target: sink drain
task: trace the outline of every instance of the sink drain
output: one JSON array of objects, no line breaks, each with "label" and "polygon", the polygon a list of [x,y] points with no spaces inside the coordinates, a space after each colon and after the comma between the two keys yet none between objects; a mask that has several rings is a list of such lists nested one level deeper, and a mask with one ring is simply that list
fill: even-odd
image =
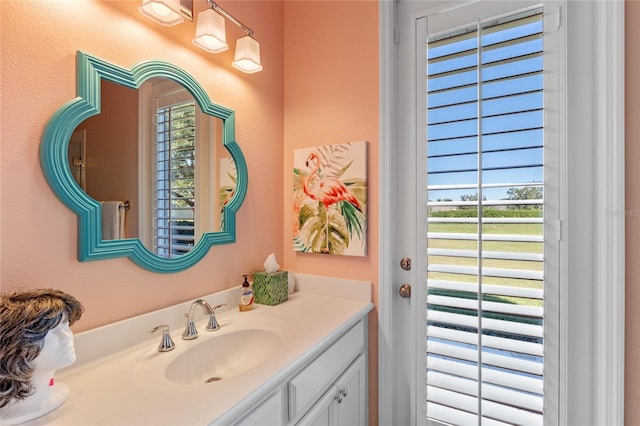
[{"label": "sink drain", "polygon": [[216,382],[222,380],[222,378],[220,377],[209,377],[205,382],[205,383],[209,383]]}]

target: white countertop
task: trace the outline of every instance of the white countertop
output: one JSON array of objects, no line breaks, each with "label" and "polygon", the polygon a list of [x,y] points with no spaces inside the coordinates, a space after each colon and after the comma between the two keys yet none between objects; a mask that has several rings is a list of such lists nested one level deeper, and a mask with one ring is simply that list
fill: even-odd
[{"label": "white countertop", "polygon": [[[70,387],[70,399],[55,411],[27,424],[35,425],[170,425],[209,424],[222,416],[229,419],[250,411],[266,391],[283,380],[321,352],[342,334],[364,317],[374,307],[370,300],[370,283],[365,283],[365,297],[357,299],[307,292],[310,287],[301,284],[304,291],[291,294],[288,301],[276,306],[255,305],[253,311],[239,312],[236,307],[218,314],[221,330],[210,334],[229,332],[248,323],[277,323],[285,336],[277,352],[260,366],[233,377],[209,384],[160,386],[135,380],[133,372],[136,361],[143,357],[170,356],[171,352],[161,354],[156,350],[161,334],[148,335],[146,331],[157,324],[157,315],[144,321],[136,318],[117,323],[115,328],[121,333],[125,330],[141,342],[105,356],[89,352],[96,351],[98,333],[108,337],[109,327],[94,332],[84,338],[81,332],[76,338],[78,360],[75,365],[56,374],[56,381]],[[196,318],[201,337],[193,341],[181,340],[182,328],[172,327],[172,336],[177,349],[207,338],[205,315],[198,311]],[[184,307],[170,308],[172,315]],[[312,277],[323,281],[331,279],[323,277]],[[177,317],[176,321],[183,324],[185,319]],[[118,342],[112,342],[114,347],[118,348]]]}]

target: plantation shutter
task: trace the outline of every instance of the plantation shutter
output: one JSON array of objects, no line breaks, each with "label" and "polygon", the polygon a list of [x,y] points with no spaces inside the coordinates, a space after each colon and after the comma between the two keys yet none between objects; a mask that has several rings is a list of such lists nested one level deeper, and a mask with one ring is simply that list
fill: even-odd
[{"label": "plantation shutter", "polygon": [[156,177],[154,194],[156,211],[155,226],[155,247],[157,255],[167,258],[179,256],[189,251],[195,244],[195,179],[196,107],[194,101],[158,106],[156,117]]},{"label": "plantation shutter", "polygon": [[541,9],[534,9],[427,36],[427,178],[428,212],[427,256],[427,390],[427,415],[429,419],[451,424],[543,424],[544,339],[543,182],[543,22]]}]

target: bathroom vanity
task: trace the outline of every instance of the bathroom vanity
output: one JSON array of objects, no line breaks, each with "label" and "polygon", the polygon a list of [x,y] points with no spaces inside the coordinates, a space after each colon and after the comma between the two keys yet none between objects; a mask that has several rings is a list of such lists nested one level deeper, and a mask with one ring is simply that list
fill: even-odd
[{"label": "bathroom vanity", "polygon": [[[188,341],[181,338],[191,301],[85,332],[76,335],[76,364],[56,374],[56,382],[67,385],[71,392],[69,400],[57,410],[30,423],[34,425],[171,425],[293,425],[302,424],[325,425],[366,425],[368,413],[367,317],[371,309],[371,283],[296,274],[296,292],[289,295],[289,300],[276,306],[256,305],[252,311],[238,312],[239,287],[203,297],[212,306],[227,303],[226,307],[217,310],[220,331],[205,332],[208,317],[198,310],[195,317],[199,337]],[[169,325],[176,349],[159,353],[160,334],[147,334],[148,329],[163,324]]]},{"label": "bathroom vanity", "polygon": [[310,424],[315,425],[366,425],[367,387],[366,354],[365,342],[366,323],[361,320],[316,357],[276,386],[257,407],[239,420],[225,415],[225,420],[213,422],[217,424],[262,425]]}]

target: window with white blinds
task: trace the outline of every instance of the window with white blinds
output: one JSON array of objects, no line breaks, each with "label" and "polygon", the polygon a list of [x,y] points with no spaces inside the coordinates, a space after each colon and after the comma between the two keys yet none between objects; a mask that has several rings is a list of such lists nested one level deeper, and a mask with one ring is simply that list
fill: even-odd
[{"label": "window with white blinds", "polygon": [[165,258],[172,258],[187,253],[195,244],[195,210],[196,206],[195,185],[196,106],[194,100],[159,107],[156,114],[155,177],[154,199],[156,216],[154,229],[156,254]]},{"label": "window with white blinds", "polygon": [[543,103],[543,22],[541,8],[480,22],[476,24],[428,37],[427,52],[427,190],[428,194],[427,289],[427,418],[451,424],[518,424],[531,425],[543,423],[544,343],[543,327],[544,315],[543,151],[544,143]]}]

